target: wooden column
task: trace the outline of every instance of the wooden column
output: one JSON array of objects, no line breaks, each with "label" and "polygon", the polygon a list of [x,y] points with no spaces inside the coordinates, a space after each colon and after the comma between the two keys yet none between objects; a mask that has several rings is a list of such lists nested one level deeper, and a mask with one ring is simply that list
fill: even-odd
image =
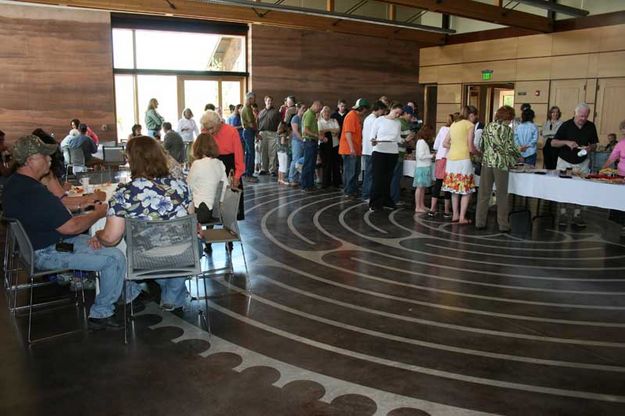
[{"label": "wooden column", "polygon": [[335,1],[333,0],[326,0],[326,11],[333,12],[335,8]]},{"label": "wooden column", "polygon": [[396,18],[396,8],[395,4],[388,4],[387,7],[387,19],[390,20],[395,20]]}]

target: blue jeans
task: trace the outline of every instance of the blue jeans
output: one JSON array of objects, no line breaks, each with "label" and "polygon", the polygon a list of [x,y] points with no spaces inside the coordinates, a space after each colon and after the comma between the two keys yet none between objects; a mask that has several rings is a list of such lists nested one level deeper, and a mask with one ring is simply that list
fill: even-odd
[{"label": "blue jeans", "polygon": [[162,130],[158,129],[160,130],[148,130],[148,136],[153,137],[153,138],[157,135],[161,136],[160,135],[160,131]]},{"label": "blue jeans", "polygon": [[360,156],[343,155],[343,178],[344,194],[349,195],[358,196],[358,179],[360,172]]},{"label": "blue jeans", "polygon": [[362,155],[362,163],[364,166],[363,180],[362,189],[362,199],[370,199],[371,195],[372,183],[373,179],[372,157],[369,155]]},{"label": "blue jeans", "polygon": [[303,156],[303,146],[304,142],[301,140],[293,137],[291,141],[291,155],[292,159],[290,164],[289,173],[289,182],[297,182],[299,175],[296,169],[296,164],[298,163],[303,164],[304,161]]},{"label": "blue jeans", "polygon": [[530,165],[535,166],[537,157],[537,155],[535,152],[534,154],[524,158],[524,163]]},{"label": "blue jeans", "polygon": [[308,140],[303,142],[303,146],[304,160],[303,166],[301,174],[300,184],[302,189],[313,189],[315,182],[315,171],[318,149],[318,144],[316,140]]},{"label": "blue jeans", "polygon": [[403,154],[398,159],[394,169],[393,176],[391,182],[390,193],[392,201],[396,204],[400,201],[400,181],[403,176]]},{"label": "blue jeans", "polygon": [[[114,315],[114,304],[119,299],[123,286],[123,282],[126,272],[126,257],[118,248],[103,248],[96,250],[90,248],[88,244],[89,236],[85,235],[81,235],[65,239],[65,241],[74,244],[74,253],[57,252],[54,244],[45,248],[35,251],[35,267],[43,269],[60,269],[64,268],[87,271],[100,272],[99,286],[100,291],[90,309],[89,318],[106,318]],[[130,282],[127,286],[127,301],[129,302],[138,296],[141,290],[135,282]]]},{"label": "blue jeans", "polygon": [[185,305],[186,300],[188,293],[186,286],[186,277],[182,277],[178,278],[155,279],[161,289],[161,304],[163,305],[167,304],[172,305],[177,308]]},{"label": "blue jeans", "polygon": [[247,128],[243,129],[243,139],[245,144],[244,148],[245,152],[245,176],[252,177],[254,172],[255,158],[255,142],[256,130]]}]

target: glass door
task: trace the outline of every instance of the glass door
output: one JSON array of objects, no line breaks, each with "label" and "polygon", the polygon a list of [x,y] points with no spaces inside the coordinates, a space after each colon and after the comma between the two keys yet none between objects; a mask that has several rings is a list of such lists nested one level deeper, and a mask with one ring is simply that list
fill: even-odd
[{"label": "glass door", "polygon": [[220,106],[219,99],[219,80],[186,79],[182,79],[182,84],[180,100],[181,102],[180,115],[185,108],[190,108],[193,113],[194,119],[199,126],[200,119],[204,111],[205,106],[210,103],[218,107]]}]

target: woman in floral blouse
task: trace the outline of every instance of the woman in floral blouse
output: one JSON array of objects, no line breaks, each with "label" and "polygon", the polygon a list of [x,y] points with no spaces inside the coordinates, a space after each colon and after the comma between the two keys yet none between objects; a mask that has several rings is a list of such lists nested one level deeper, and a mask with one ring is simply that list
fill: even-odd
[{"label": "woman in floral blouse", "polygon": [[[158,142],[147,136],[140,136],[132,139],[127,143],[126,151],[131,171],[132,181],[126,184],[120,184],[110,200],[106,223],[104,229],[96,232],[95,237],[91,241],[93,246],[101,245],[106,246],[113,246],[118,244],[124,234],[125,228],[125,218],[138,218],[148,220],[167,220],[188,215],[190,200],[189,190],[184,180],[174,179],[169,172],[165,153]],[[185,284],[185,278],[169,278],[167,279],[155,279],[161,288],[161,308],[170,311],[180,308],[184,305],[188,294]]]},{"label": "woman in floral blouse", "polygon": [[496,186],[497,202],[497,218],[499,230],[503,232],[509,232],[510,228],[508,217],[508,169],[514,165],[521,154],[515,143],[513,130],[509,125],[515,116],[514,108],[507,106],[503,106],[497,110],[494,122],[489,123],[485,128],[482,135],[482,145],[483,149],[482,166],[476,213],[476,228],[481,229],[485,228],[488,210],[488,204],[492,191],[494,182]]}]

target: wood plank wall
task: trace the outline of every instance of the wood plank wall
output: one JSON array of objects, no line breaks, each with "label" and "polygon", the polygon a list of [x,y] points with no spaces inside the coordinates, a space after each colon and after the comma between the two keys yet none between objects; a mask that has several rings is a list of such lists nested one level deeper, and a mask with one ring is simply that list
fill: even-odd
[{"label": "wood plank wall", "polygon": [[[455,111],[460,107],[463,84],[481,84],[481,70],[493,69],[492,83],[515,83],[515,106],[518,113],[521,103],[529,102],[536,111],[536,123],[542,123],[549,106],[555,104],[553,92],[566,83],[580,84],[585,92],[579,95],[594,108],[597,101],[596,122],[608,118],[604,113],[610,106],[600,106],[598,102],[601,95],[598,88],[605,80],[625,77],[625,24],[572,31],[526,36],[425,48],[420,50],[420,82],[438,84],[437,125],[442,125],[448,113]],[[617,131],[616,124],[613,120],[610,125],[600,126],[600,138],[605,142],[608,131]],[[564,118],[570,118],[576,102],[564,104],[556,103],[561,106]],[[621,116],[625,120],[625,111]]]},{"label": "wood plank wall", "polygon": [[86,11],[35,6],[3,4],[0,8],[0,88],[0,127],[7,135],[8,143],[38,127],[54,132],[57,138],[63,139],[70,129],[69,123],[72,118],[77,118],[90,125],[103,141],[115,140],[114,89],[111,44],[110,14],[106,12]]},{"label": "wood plank wall", "polygon": [[259,96],[270,95],[280,101],[288,95],[295,95],[298,101],[309,102],[318,98],[333,109],[338,99],[345,98],[350,104],[361,96],[373,101],[383,95],[403,103],[409,100],[421,103],[423,99],[423,92],[419,84],[418,74],[420,45],[414,42],[390,40],[334,33],[318,32],[253,25],[251,29],[251,87]]}]

